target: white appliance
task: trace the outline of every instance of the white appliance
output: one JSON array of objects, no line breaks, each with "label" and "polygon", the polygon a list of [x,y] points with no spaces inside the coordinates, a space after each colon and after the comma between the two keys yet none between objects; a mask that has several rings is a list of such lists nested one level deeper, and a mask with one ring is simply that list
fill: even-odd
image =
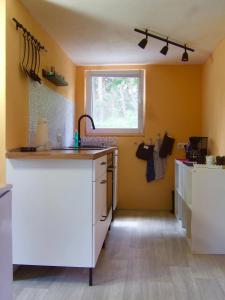
[{"label": "white appliance", "polygon": [[12,300],[12,285],[13,277],[12,256],[12,224],[11,226],[12,220],[12,197],[11,188],[10,184],[5,186],[0,186],[0,300]]}]

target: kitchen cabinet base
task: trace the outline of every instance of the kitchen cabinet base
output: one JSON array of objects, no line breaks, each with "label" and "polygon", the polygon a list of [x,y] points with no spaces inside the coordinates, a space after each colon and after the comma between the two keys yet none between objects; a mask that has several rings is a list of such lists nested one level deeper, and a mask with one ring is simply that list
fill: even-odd
[{"label": "kitchen cabinet base", "polygon": [[112,217],[112,207],[105,219],[106,195],[107,189],[105,183],[106,177],[107,157],[104,156],[93,161],[89,160],[78,160],[72,159],[50,160],[7,160],[7,179],[14,184],[13,215],[13,263],[19,265],[49,266],[68,267],[91,268],[95,267],[110,225]]},{"label": "kitchen cabinet base", "polygon": [[11,229],[12,215],[12,211],[11,207],[12,203],[11,197],[12,197],[11,186],[0,187],[0,300],[12,300],[12,283],[13,279],[12,260],[12,248]]},{"label": "kitchen cabinet base", "polygon": [[186,232],[186,237],[192,253],[195,254],[212,254],[225,255],[225,221],[224,216],[225,204],[224,200],[225,190],[225,173],[223,169],[217,169],[207,166],[191,167],[186,165],[181,161],[176,160],[175,165],[175,186],[176,214]]},{"label": "kitchen cabinet base", "polygon": [[93,284],[93,268],[89,268],[89,286],[92,286]]}]

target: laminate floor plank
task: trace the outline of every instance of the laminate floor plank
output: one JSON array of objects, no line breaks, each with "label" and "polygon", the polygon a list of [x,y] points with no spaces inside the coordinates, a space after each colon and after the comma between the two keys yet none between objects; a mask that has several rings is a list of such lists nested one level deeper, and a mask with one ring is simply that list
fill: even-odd
[{"label": "laminate floor plank", "polygon": [[153,282],[149,283],[147,288],[148,298],[146,299],[155,300],[160,300],[164,299],[169,300],[176,300],[176,298],[173,284],[171,283],[156,282],[152,283]]},{"label": "laminate floor plank", "polygon": [[34,288],[24,288],[19,294],[16,299],[19,300],[42,300],[46,299],[46,295],[48,291],[45,289],[38,289],[38,290]]},{"label": "laminate floor plank", "polygon": [[170,267],[172,275],[173,280],[173,284],[175,291],[176,299],[179,300],[179,299],[186,300],[199,300],[201,299],[200,294],[198,287],[189,267],[183,267],[177,266],[179,267]]},{"label": "laminate floor plank", "polygon": [[225,298],[225,294],[221,286],[218,281],[211,279],[197,279],[196,281],[198,288],[200,292],[201,298],[203,300],[224,300]]},{"label": "laminate floor plank", "polygon": [[22,266],[15,272],[13,287],[14,300],[137,300],[218,300],[225,299],[225,255],[192,255],[187,244],[184,231],[173,215],[167,212],[131,211],[122,210],[117,212],[116,216],[106,240],[106,247],[102,250],[96,267],[93,274],[93,287],[88,287],[88,270],[83,268],[68,268],[48,267]]}]

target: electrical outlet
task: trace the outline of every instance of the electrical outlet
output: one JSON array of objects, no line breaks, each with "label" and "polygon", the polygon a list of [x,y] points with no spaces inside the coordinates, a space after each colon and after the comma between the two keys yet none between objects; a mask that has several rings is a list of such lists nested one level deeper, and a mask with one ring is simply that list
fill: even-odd
[{"label": "electrical outlet", "polygon": [[178,143],[177,144],[177,149],[184,149],[186,144],[187,143],[180,142]]}]

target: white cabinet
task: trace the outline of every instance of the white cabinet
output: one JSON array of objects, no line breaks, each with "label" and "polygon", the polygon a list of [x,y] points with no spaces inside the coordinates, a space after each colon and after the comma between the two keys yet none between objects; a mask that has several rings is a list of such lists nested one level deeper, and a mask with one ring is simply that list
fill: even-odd
[{"label": "white cabinet", "polygon": [[114,165],[113,182],[114,182],[113,187],[113,210],[116,210],[118,201],[118,150],[115,150],[114,153]]},{"label": "white cabinet", "polygon": [[103,156],[95,160],[57,159],[7,159],[7,178],[14,185],[13,206],[13,264],[58,266],[83,267],[94,268],[111,222],[112,214],[112,209],[105,220],[101,221],[105,210],[106,200],[107,157]]},{"label": "white cabinet", "polygon": [[180,161],[175,161],[175,200],[176,214],[177,218],[182,220],[182,224],[186,231],[188,241],[193,253],[204,254],[225,254],[225,220],[224,216],[225,206],[225,170],[205,167],[191,167],[187,166]]},{"label": "white cabinet", "polygon": [[93,224],[95,224],[102,219],[106,210],[106,201],[107,185],[106,173],[104,174],[98,178],[97,178],[95,182],[93,182],[93,206],[94,204],[93,213]]},{"label": "white cabinet", "polygon": [[11,225],[12,219],[11,204],[11,196],[10,186],[0,187],[0,300],[12,300],[12,276],[13,272],[12,265],[12,240]]}]

